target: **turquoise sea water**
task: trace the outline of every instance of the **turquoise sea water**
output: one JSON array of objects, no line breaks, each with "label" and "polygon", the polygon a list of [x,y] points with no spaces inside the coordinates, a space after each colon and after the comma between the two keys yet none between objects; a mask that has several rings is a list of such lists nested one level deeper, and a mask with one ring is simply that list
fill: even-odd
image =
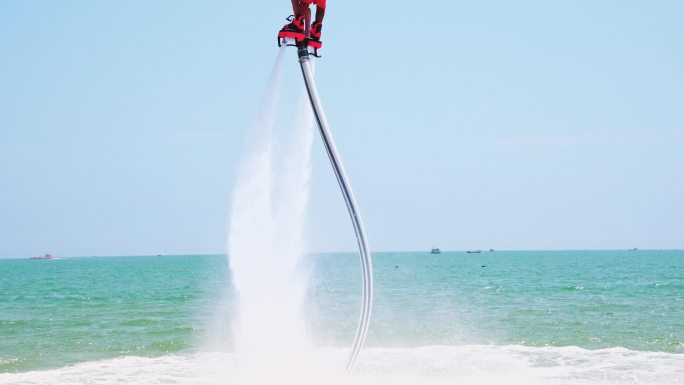
[{"label": "turquoise sea water", "polygon": [[[477,254],[446,252],[436,256],[428,253],[374,253],[376,289],[373,317],[367,347],[397,351],[434,346],[542,348],[577,347],[594,351],[620,347],[636,352],[666,352],[684,370],[684,298],[684,251],[500,251]],[[25,372],[130,356],[157,357],[198,354],[232,343],[230,323],[235,309],[235,296],[231,288],[227,261],[225,256],[163,256],[149,257],[64,258],[56,260],[0,260],[0,372]],[[310,281],[305,318],[316,346],[342,348],[351,344],[357,320],[361,282],[356,254],[317,254],[306,258]]]}]

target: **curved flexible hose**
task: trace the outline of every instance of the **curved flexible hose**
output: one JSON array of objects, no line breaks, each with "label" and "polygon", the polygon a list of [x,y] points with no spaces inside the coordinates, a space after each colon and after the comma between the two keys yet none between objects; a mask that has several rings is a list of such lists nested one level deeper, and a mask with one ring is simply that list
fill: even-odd
[{"label": "curved flexible hose", "polygon": [[308,50],[304,47],[299,49],[298,54],[303,76],[316,121],[326,150],[348,209],[355,232],[360,255],[363,281],[361,314],[358,322],[357,329],[351,352],[345,370],[349,373],[353,368],[364,343],[368,331],[372,308],[373,288],[372,261],[362,220],[349,182],[335,145],[332,134],[329,128],[326,116],[320,101],[315,83]]}]

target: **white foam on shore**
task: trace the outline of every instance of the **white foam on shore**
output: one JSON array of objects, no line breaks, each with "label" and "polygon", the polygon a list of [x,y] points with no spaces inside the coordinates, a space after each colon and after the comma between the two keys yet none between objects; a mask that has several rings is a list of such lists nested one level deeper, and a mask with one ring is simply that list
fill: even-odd
[{"label": "white foam on shore", "polygon": [[[269,366],[262,367],[262,384],[282,383],[303,385],[314,384],[366,385],[377,384],[424,385],[458,384],[471,385],[507,384],[584,385],[679,385],[684,383],[684,355],[667,353],[633,351],[621,348],[590,350],[574,347],[557,348],[553,347],[495,346],[472,345],[468,346],[440,346],[390,349],[378,348],[365,350],[360,357],[357,370],[353,375],[344,376],[335,371],[329,371],[313,361],[306,372],[299,371],[295,376],[285,378],[273,375]],[[156,358],[128,357],[110,360],[87,362],[53,370],[0,374],[0,385],[85,384],[112,385],[116,384],[137,385],[170,384],[199,385],[238,385],[255,382],[241,377],[237,355],[230,353],[198,353],[187,355],[173,355]],[[347,349],[320,349],[315,352],[321,361],[335,362],[346,357]]]}]

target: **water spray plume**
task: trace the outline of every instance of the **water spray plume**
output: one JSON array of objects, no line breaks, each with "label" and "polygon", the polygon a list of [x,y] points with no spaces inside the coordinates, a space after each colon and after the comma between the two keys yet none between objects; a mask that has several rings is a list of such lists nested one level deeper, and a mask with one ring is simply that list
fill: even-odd
[{"label": "water spray plume", "polygon": [[[275,64],[258,118],[252,130],[233,195],[228,246],[229,261],[233,282],[239,298],[238,315],[234,328],[236,351],[249,378],[257,382],[264,365],[280,373],[294,369],[310,346],[301,315],[306,280],[297,272],[303,256],[303,232],[309,188],[312,120],[304,113],[293,134],[290,146],[280,159],[274,159],[274,149],[279,143],[274,140],[273,129],[277,111],[283,55],[282,50]],[[276,173],[275,165],[281,165]]]}]

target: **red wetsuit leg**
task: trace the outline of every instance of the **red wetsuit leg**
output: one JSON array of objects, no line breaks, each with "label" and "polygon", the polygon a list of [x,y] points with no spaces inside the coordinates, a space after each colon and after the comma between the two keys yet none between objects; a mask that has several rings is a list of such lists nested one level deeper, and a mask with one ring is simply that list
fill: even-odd
[{"label": "red wetsuit leg", "polygon": [[326,0],[315,0],[316,6],[316,15],[315,22],[322,23],[324,18],[326,6]]},{"label": "red wetsuit leg", "polygon": [[324,9],[326,8],[326,0],[300,0],[301,3],[308,5],[314,4],[315,6],[319,8]]}]

